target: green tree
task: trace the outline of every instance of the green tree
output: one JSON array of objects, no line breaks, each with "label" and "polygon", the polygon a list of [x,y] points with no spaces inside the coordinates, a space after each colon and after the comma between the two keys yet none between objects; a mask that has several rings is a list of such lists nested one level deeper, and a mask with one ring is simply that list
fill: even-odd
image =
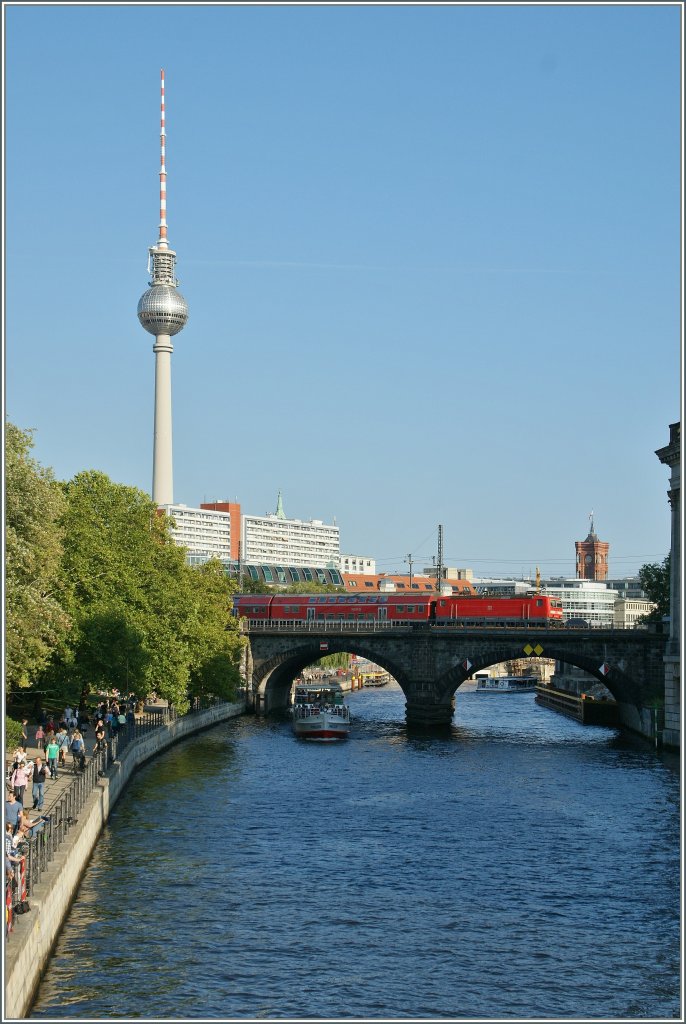
[{"label": "green tree", "polygon": [[238,632],[238,621],[231,616],[233,594],[237,585],[228,579],[219,559],[212,559],[206,563],[190,570],[193,595],[193,608],[189,623],[188,641],[191,654],[189,694],[193,697],[216,696],[226,699],[234,699],[240,682],[239,665],[241,651],[246,641]]},{"label": "green tree", "polygon": [[228,663],[232,657],[236,667],[240,645],[237,623],[227,625],[230,585],[223,575],[220,584],[217,566],[196,570],[186,565],[184,549],[175,545],[170,534],[171,519],[159,513],[151,499],[140,490],[111,482],[106,475],[96,471],[82,472],[65,485],[63,577],[71,581],[70,611],[75,627],[49,669],[52,682],[65,697],[85,704],[91,691],[114,688],[141,698],[154,691],[182,712],[189,707],[189,693],[228,694],[237,677],[237,666],[231,675]]},{"label": "green tree", "polygon": [[30,455],[33,444],[33,432],[21,430],[7,421],[5,435],[5,496],[6,500],[5,579],[5,662],[7,697],[14,690],[31,685],[69,628],[70,620],[63,607],[65,595],[60,583],[60,563],[62,552],[62,532],[59,521],[64,505],[64,499],[51,471],[40,466]]},{"label": "green tree", "polygon": [[663,616],[670,616],[671,554],[668,554],[661,563],[648,563],[643,565],[639,571],[639,581],[648,598],[656,604],[656,608],[641,619],[642,622],[660,621]]}]

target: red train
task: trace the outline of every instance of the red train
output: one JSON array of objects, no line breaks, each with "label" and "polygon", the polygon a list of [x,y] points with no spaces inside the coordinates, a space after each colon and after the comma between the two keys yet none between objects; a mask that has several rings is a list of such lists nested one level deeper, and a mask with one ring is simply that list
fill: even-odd
[{"label": "red train", "polygon": [[559,599],[538,594],[508,598],[423,595],[377,594],[346,595],[330,594],[307,595],[297,594],[235,595],[233,603],[233,615],[254,621],[269,622],[373,622],[397,624],[431,623],[437,625],[561,625],[563,617],[562,604]]}]

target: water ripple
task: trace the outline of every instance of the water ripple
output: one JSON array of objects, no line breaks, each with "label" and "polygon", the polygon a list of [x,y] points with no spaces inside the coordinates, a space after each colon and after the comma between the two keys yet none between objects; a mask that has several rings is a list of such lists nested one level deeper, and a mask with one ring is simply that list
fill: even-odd
[{"label": "water ripple", "polygon": [[183,743],[141,769],[116,807],[90,864],[31,1013],[35,1018],[260,1019],[416,1019],[600,1017],[679,1019],[679,781],[674,762],[607,729],[589,729],[540,708],[525,695],[503,700],[458,694],[454,735],[440,739],[411,737],[404,728],[404,699],[397,686],[350,695],[354,732],[347,744],[311,745],[293,739],[287,721],[241,719]]}]

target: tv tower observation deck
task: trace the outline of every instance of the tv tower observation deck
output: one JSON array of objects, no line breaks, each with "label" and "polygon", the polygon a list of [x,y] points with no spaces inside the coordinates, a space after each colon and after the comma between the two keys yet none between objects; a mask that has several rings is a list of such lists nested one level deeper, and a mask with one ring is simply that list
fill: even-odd
[{"label": "tv tower observation deck", "polygon": [[160,188],[160,211],[159,240],[149,250],[148,271],[151,275],[150,286],[140,298],[137,309],[138,319],[146,331],[155,336],[153,348],[155,355],[155,390],[152,497],[157,506],[173,503],[171,370],[172,337],[181,331],[188,321],[188,305],[179,291],[175,271],[176,253],[168,246],[166,217],[165,110],[164,69],[161,73]]}]

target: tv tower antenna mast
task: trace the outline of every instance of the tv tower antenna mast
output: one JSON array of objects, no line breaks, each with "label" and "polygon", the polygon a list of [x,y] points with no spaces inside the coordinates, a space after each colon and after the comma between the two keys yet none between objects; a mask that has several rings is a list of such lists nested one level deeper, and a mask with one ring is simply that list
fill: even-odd
[{"label": "tv tower antenna mast", "polygon": [[159,235],[157,243],[149,249],[148,271],[151,275],[150,286],[139,301],[137,312],[139,320],[144,329],[155,336],[153,348],[155,355],[155,393],[152,497],[157,506],[173,503],[171,372],[172,336],[182,330],[188,319],[188,305],[179,291],[175,271],[176,253],[168,246],[166,211],[166,176],[165,78],[163,68],[161,74],[160,171],[160,212]]}]

